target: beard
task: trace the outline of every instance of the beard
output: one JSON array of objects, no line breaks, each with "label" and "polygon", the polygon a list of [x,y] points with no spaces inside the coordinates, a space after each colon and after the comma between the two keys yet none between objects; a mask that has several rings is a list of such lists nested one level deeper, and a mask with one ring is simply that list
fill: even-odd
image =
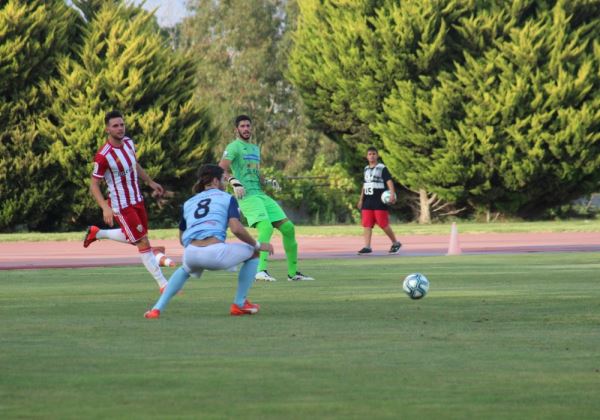
[{"label": "beard", "polygon": [[238,129],[238,135],[241,139],[246,140],[250,139],[251,135],[251,133],[246,133],[240,132]]}]

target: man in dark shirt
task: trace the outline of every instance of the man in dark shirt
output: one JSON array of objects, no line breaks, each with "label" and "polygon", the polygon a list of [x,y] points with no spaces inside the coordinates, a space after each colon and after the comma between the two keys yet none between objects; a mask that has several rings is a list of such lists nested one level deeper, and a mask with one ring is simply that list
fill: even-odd
[{"label": "man in dark shirt", "polygon": [[364,255],[372,253],[371,242],[373,228],[376,223],[393,242],[388,254],[396,254],[400,251],[401,244],[396,238],[394,233],[389,223],[389,213],[387,205],[382,202],[381,197],[386,189],[386,185],[390,193],[390,199],[389,204],[395,204],[396,198],[394,184],[388,169],[383,164],[378,162],[378,153],[376,147],[369,147],[367,151],[367,156],[368,164],[364,169],[364,179],[358,206],[361,211],[361,219],[364,230],[364,246],[357,254]]}]

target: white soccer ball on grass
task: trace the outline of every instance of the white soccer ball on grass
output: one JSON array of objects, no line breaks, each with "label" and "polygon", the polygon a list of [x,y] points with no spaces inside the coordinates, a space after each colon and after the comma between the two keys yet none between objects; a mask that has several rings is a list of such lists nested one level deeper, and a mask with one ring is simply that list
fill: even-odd
[{"label": "white soccer ball on grass", "polygon": [[408,274],[404,280],[403,285],[403,289],[406,294],[412,299],[420,299],[424,297],[428,292],[429,288],[429,281],[423,274],[419,273]]}]

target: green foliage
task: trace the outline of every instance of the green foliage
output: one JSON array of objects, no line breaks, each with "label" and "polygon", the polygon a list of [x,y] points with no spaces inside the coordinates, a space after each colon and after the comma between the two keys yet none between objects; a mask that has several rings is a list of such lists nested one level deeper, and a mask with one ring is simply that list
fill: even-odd
[{"label": "green foliage", "polygon": [[[196,0],[189,3],[194,13],[179,26],[175,44],[192,55],[197,64],[198,87],[196,93],[202,102],[208,103],[218,131],[215,153],[219,157],[225,146],[233,137],[233,118],[240,113],[249,114],[253,120],[254,139],[261,147],[262,167],[279,174],[278,178],[301,176],[319,170],[312,167],[316,155],[322,154],[332,160],[337,160],[340,156],[337,146],[320,133],[309,129],[309,121],[304,115],[301,102],[296,91],[285,77],[287,57],[291,43],[290,34],[296,23],[298,3],[294,1],[264,0],[233,0],[225,2],[217,2],[206,0]],[[316,213],[327,214],[326,219],[338,220],[338,213],[343,221],[350,216],[343,204],[335,197],[325,201],[324,196],[330,193],[329,188],[321,187],[318,203],[327,205],[319,210],[302,208],[314,218]],[[288,186],[294,190],[293,195],[300,196],[312,187],[307,183],[296,181]],[[285,207],[300,207],[299,201],[290,195],[283,198]],[[341,207],[333,209],[332,205]]]},{"label": "green foliage", "polygon": [[372,98],[379,93],[365,84],[361,90],[361,77],[367,70],[363,47],[370,31],[367,19],[367,13],[372,10],[375,2],[366,0],[347,2],[339,8],[337,2],[309,0],[299,2],[300,13],[298,17],[297,28],[293,35],[294,46],[290,54],[288,76],[300,92],[313,126],[331,137],[342,149],[344,162],[355,170],[359,169],[359,160],[370,143],[381,144],[372,134],[368,127],[368,121],[361,119],[361,104],[372,103]]},{"label": "green foliage", "polygon": [[121,0],[71,0],[71,3],[79,9],[83,15],[86,21],[90,21],[94,19],[96,15],[102,8],[104,6],[118,7],[122,2]]},{"label": "green foliage", "polygon": [[528,216],[538,215],[549,208],[598,189],[600,153],[598,124],[600,111],[598,82],[600,62],[599,32],[600,8],[596,2],[582,1],[514,2],[454,0],[442,1],[404,1],[390,0],[345,2],[308,0],[302,3],[290,61],[290,78],[300,91],[311,117],[318,127],[348,152],[345,161],[357,160],[369,143],[383,146],[381,154],[396,180],[413,191],[426,191],[429,195],[421,195],[421,203],[432,201],[431,194],[459,206],[467,203],[471,208]]},{"label": "green foliage", "polygon": [[[462,187],[459,181],[464,169],[456,160],[444,136],[444,130],[453,120],[457,103],[456,98],[438,90],[438,77],[450,71],[466,49],[466,44],[455,29],[469,12],[472,4],[466,1],[453,2],[449,1],[431,2],[410,1],[397,4],[388,1],[373,20],[373,40],[367,52],[373,75],[365,77],[373,84],[380,79],[387,81],[379,89],[384,93],[377,113],[370,118],[372,131],[380,138],[385,146],[381,153],[392,173],[401,184],[413,191],[433,193],[445,200],[455,202],[461,198]],[[431,200],[425,193],[421,195],[421,213],[423,210],[424,200]],[[384,10],[393,10],[388,16]],[[381,54],[386,60],[377,59]],[[421,221],[428,221],[428,217],[423,217]]]},{"label": "green foliage", "polygon": [[463,146],[458,155],[469,172],[465,193],[474,205],[528,217],[540,215],[547,209],[565,204],[576,198],[597,191],[600,174],[597,170],[600,163],[600,48],[598,43],[600,8],[586,7],[585,2],[557,2],[550,8],[539,7],[533,2],[527,2],[527,15],[518,10],[492,17],[502,20],[503,33],[481,57],[467,56],[465,62],[457,67],[453,77],[446,77],[441,80],[461,102],[461,111],[446,133],[448,139]]},{"label": "green foliage", "polygon": [[311,169],[294,176],[286,176],[281,172],[270,169],[263,170],[263,177],[277,179],[282,187],[280,192],[266,190],[271,195],[277,200],[282,201],[286,207],[299,214],[308,216],[308,221],[317,224],[323,223],[327,224],[355,222],[359,220],[360,214],[356,207],[360,187],[348,173],[340,162],[332,163],[322,155],[318,155],[314,161]]},{"label": "green foliage", "polygon": [[[469,2],[432,2],[410,1],[400,3],[393,1],[362,1],[339,7],[337,2],[310,2],[302,2],[298,28],[294,35],[295,44],[290,59],[290,77],[301,93],[311,117],[323,131],[343,147],[345,154],[344,162],[355,171],[359,170],[366,148],[371,145],[377,146],[395,178],[406,187],[414,191],[429,187],[421,172],[430,167],[432,149],[444,147],[436,144],[439,140],[430,138],[431,129],[426,121],[426,110],[416,108],[417,103],[427,101],[436,75],[452,66],[452,61],[460,55],[460,42],[452,26],[471,6]],[[410,115],[410,127],[415,137],[386,132],[377,124],[386,120],[388,109]],[[406,96],[386,107],[386,97],[393,101],[395,91]],[[415,142],[415,150],[408,150],[402,142]]]},{"label": "green foliage", "polygon": [[198,87],[196,93],[202,102],[209,104],[212,116],[218,129],[216,152],[219,156],[233,136],[233,121],[236,115],[242,113],[250,115],[253,119],[254,137],[262,146],[263,165],[271,166],[290,174],[310,168],[310,162],[303,157],[313,155],[323,146],[323,138],[307,128],[308,122],[302,114],[300,101],[295,91],[284,76],[290,29],[294,24],[296,1],[266,0],[233,0],[227,1],[195,0],[188,3],[194,13],[179,26],[176,42],[179,48],[190,53],[197,64]]},{"label": "green foliage", "polygon": [[66,6],[63,1],[4,1],[0,9],[0,230],[10,230],[24,223],[35,229],[54,226],[61,216],[57,208],[67,199],[61,188],[61,166],[51,151],[51,140],[39,135],[39,122],[53,98],[40,88],[44,83],[57,77],[58,62],[71,53],[71,44],[76,41],[77,14]]},{"label": "green foliage", "polygon": [[[203,161],[212,160],[211,145],[214,135],[206,113],[193,98],[195,66],[188,56],[173,51],[159,31],[153,16],[137,7],[121,5],[97,5],[84,9],[94,13],[87,15],[81,44],[75,59],[66,56],[60,63],[60,78],[43,85],[44,91],[55,98],[46,118],[40,124],[40,131],[45,138],[52,141],[52,152],[60,161],[62,168],[61,180],[63,193],[72,199],[62,208],[65,223],[80,225],[98,220],[98,209],[87,188],[94,154],[105,141],[104,126],[104,113],[112,109],[118,109],[124,113],[128,134],[136,143],[138,159],[149,175],[169,189],[182,192],[181,199],[188,194],[196,167]],[[154,217],[171,218],[176,211],[176,206],[167,206],[162,214],[154,206],[150,211]]]}]

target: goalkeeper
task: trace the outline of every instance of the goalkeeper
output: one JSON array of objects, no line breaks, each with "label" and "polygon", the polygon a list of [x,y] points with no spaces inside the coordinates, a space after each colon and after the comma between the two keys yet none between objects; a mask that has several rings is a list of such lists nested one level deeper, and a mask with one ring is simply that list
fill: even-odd
[{"label": "goalkeeper", "polygon": [[[233,188],[235,196],[238,200],[241,211],[246,218],[249,226],[258,229],[258,242],[269,243],[275,227],[281,232],[287,261],[289,281],[305,281],[314,279],[301,273],[297,268],[298,245],[295,236],[295,228],[293,223],[289,220],[281,207],[263,191],[262,186],[269,185],[276,190],[280,189],[279,185],[276,180],[264,180],[259,173],[260,161],[260,148],[255,144],[250,142],[252,135],[252,123],[250,117],[246,115],[239,115],[235,120],[235,130],[237,138],[228,144],[219,165],[225,170],[225,178]],[[268,259],[269,253],[261,251],[255,280],[276,281],[276,279],[268,273]]]}]

